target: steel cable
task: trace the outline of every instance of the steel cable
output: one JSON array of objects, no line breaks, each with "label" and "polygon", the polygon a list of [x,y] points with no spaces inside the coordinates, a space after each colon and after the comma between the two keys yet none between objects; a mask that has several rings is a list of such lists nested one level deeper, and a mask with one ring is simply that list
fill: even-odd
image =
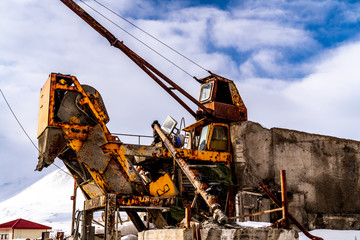
[{"label": "steel cable", "polygon": [[143,41],[138,38],[134,35],[132,34],[128,31],[123,28],[100,12],[82,0],[79,1],[81,2],[89,8],[111,23],[129,35],[142,44],[157,54],[164,59],[189,76],[195,79],[198,79],[194,76],[193,76],[188,72],[166,57],[156,50],[147,44]]},{"label": "steel cable", "polygon": [[[7,105],[12,114],[16,120],[18,124],[21,128],[22,130],[25,134],[32,144],[37,150],[41,155],[43,155],[40,151],[39,149],[30,137],[29,135],[19,120],[15,113],[12,109],[4,94],[2,90],[0,89],[1,94]],[[53,163],[56,167],[68,175],[71,176],[70,174],[65,171],[57,165],[54,163]]]},{"label": "steel cable", "polygon": [[126,18],[115,12],[113,10],[101,3],[96,0],[92,0],[95,2],[99,5],[106,9],[112,13],[125,21],[139,30],[147,35],[165,46],[174,52],[181,56],[187,60],[200,68],[205,71],[207,72],[209,71],[197,63],[181,53],[175,49],[159,39],[147,32],[132,22],[126,19]]}]

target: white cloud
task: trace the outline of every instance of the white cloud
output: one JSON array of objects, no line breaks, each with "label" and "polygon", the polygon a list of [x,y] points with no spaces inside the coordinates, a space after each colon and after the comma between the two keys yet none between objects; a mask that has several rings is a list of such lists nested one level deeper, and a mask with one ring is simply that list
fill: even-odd
[{"label": "white cloud", "polygon": [[235,7],[231,11],[236,17],[262,20],[267,21],[275,21],[285,23],[302,24],[309,22],[318,24],[326,20],[330,9],[340,10],[344,6],[343,1],[333,0],[316,1],[310,0],[295,0],[291,1],[275,0],[268,1],[256,0],[249,0],[247,1],[236,2]]},{"label": "white cloud", "polygon": [[355,139],[360,140],[360,127],[357,122],[360,117],[360,111],[357,110],[360,103],[360,96],[358,92],[360,88],[360,72],[357,64],[360,60],[360,42],[345,45],[323,54],[322,58],[318,58],[314,63],[314,72],[302,79],[292,82],[269,79],[251,79],[239,84],[240,92],[248,106],[250,120],[258,121],[268,127],[281,127],[346,138]]},{"label": "white cloud", "polygon": [[251,57],[249,57],[247,61],[240,66],[240,71],[242,74],[243,78],[246,77],[252,77],[256,76],[256,75],[259,70],[259,69],[273,75],[283,71],[284,66],[280,66],[279,67],[278,62],[282,60],[282,55],[281,53],[274,50],[269,50],[265,49],[254,53]]},{"label": "white cloud", "polygon": [[234,47],[240,51],[247,51],[267,47],[297,47],[302,48],[306,44],[313,44],[311,39],[305,31],[298,29],[282,25],[278,23],[260,20],[238,19],[233,19],[226,17],[227,18],[217,19],[214,25],[214,40],[217,45],[224,47]]}]

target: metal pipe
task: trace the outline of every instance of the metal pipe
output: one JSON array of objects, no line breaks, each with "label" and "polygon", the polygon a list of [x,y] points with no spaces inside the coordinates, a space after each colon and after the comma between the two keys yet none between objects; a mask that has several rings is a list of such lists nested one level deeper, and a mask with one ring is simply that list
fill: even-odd
[{"label": "metal pipe", "polygon": [[284,209],[282,208],[275,208],[277,209],[265,210],[267,211],[258,212],[251,214],[242,215],[238,215],[234,217],[231,217],[229,218],[230,220],[235,219],[239,219],[249,217],[256,216],[260,215],[267,214],[279,211],[281,211]]},{"label": "metal pipe", "polygon": [[[240,192],[238,192],[235,196],[235,212],[236,216],[240,216]],[[240,220],[237,220],[240,218],[235,218],[236,220],[236,222],[240,222]]]},{"label": "metal pipe", "polygon": [[116,226],[116,230],[115,228],[116,233],[115,238],[116,236],[116,240],[119,240],[118,233],[118,221],[119,213],[119,209],[117,206],[116,211],[116,218],[115,216],[116,220],[116,224],[115,222]]},{"label": "metal pipe", "polygon": [[72,212],[72,216],[71,231],[71,235],[75,234],[74,233],[75,216],[76,206],[77,190],[77,184],[75,180],[74,181],[74,187],[73,196],[71,198],[72,202],[73,200]]},{"label": "metal pipe", "polygon": [[187,177],[195,189],[197,193],[201,195],[209,207],[210,211],[213,215],[214,219],[216,219],[220,224],[224,224],[228,221],[227,217],[221,209],[221,207],[216,201],[216,197],[212,195],[207,194],[203,187],[201,182],[197,178],[195,174],[190,170],[189,166],[183,159],[179,157],[179,154],[175,148],[170,141],[162,131],[158,124],[153,124],[154,129],[158,134],[166,147],[176,162],[180,167],[182,171]]},{"label": "metal pipe", "polygon": [[281,184],[282,202],[282,212],[284,224],[284,228],[288,229],[289,227],[288,210],[287,194],[286,179],[286,174],[285,170],[281,170],[280,172],[281,180]]}]

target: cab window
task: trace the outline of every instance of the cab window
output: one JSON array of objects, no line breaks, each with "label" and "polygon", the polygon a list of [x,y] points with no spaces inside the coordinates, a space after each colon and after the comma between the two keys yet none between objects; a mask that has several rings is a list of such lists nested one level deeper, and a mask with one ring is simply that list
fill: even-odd
[{"label": "cab window", "polygon": [[202,102],[209,100],[211,96],[212,86],[213,88],[213,83],[209,83],[202,86],[200,94],[200,98],[199,101]]},{"label": "cab window", "polygon": [[216,125],[213,127],[213,131],[212,134],[209,148],[212,150],[224,151],[228,151],[228,129],[226,126]]},{"label": "cab window", "polygon": [[208,133],[209,125],[207,125],[202,128],[199,141],[198,150],[205,150],[207,137]]}]

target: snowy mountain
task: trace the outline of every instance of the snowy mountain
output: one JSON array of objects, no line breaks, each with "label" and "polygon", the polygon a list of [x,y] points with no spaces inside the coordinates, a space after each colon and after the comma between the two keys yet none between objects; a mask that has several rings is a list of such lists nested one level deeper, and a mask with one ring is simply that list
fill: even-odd
[{"label": "snowy mountain", "polygon": [[[21,218],[32,221],[52,227],[54,231],[61,230],[69,233],[71,228],[72,201],[70,199],[73,194],[74,180],[65,167],[49,174],[38,181],[18,194],[0,203],[0,223],[2,223],[16,219]],[[77,209],[82,209],[84,199],[81,192],[78,191]]]}]

